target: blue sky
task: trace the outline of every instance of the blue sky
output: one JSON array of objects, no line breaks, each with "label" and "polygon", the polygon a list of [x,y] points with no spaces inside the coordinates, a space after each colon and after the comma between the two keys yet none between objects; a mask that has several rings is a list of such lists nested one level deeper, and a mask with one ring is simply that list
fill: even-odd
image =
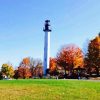
[{"label": "blue sky", "polygon": [[45,19],[50,19],[51,21],[52,32],[51,35],[51,57],[55,57],[58,51],[62,45],[66,44],[73,43],[77,45],[83,49],[87,42],[87,40],[91,39],[97,35],[100,30],[100,0],[0,0],[0,67],[3,63],[10,62],[15,66],[18,66],[23,57],[31,56],[31,57],[36,58],[40,58],[43,60],[44,39],[44,35],[43,28]]}]

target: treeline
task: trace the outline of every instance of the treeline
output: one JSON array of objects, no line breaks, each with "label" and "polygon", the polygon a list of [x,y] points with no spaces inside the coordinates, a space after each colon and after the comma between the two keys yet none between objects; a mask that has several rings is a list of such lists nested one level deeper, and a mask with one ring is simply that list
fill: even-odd
[{"label": "treeline", "polygon": [[14,70],[14,66],[13,68],[12,64],[8,63],[2,65],[0,75],[1,79],[8,79],[12,78],[19,79],[17,78],[22,79],[31,78],[38,77],[42,78],[43,74],[43,70],[42,67],[43,69],[42,62],[40,59],[35,59],[28,57],[25,58],[23,58],[23,59],[17,68]]},{"label": "treeline", "polygon": [[84,78],[95,77],[99,77],[100,75],[100,34],[99,32],[98,36],[97,36],[93,39],[89,41],[88,45],[88,49],[86,54],[84,56],[84,54],[80,48],[75,45],[72,44],[63,46],[58,52],[56,58],[51,58],[50,61],[50,74],[54,75],[55,74],[59,76],[61,78],[65,77],[66,78]]},{"label": "treeline", "polygon": [[[54,58],[50,58],[50,65],[48,70],[47,68],[47,77],[49,78],[53,77],[64,78],[83,78],[96,77],[100,76],[100,34],[98,34],[95,38],[89,41],[88,46],[88,50],[85,56],[81,49],[77,46],[73,44],[66,45],[62,46],[60,50],[58,52],[56,57]],[[35,59],[27,57],[25,58],[23,58],[23,59],[17,68],[17,69],[14,70],[12,65],[7,63],[2,65],[0,75],[1,79],[4,78],[14,78],[16,79],[21,78],[25,79],[26,78],[43,78],[43,66],[42,61],[38,59]]]}]

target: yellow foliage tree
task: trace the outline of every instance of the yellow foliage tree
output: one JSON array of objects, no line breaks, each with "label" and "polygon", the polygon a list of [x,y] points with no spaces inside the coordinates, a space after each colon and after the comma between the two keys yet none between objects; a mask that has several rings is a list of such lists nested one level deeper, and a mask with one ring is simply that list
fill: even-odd
[{"label": "yellow foliage tree", "polygon": [[8,77],[9,78],[13,78],[14,74],[14,70],[12,65],[10,64],[5,63],[5,64],[2,65],[1,70],[2,75],[4,76],[4,75]]}]

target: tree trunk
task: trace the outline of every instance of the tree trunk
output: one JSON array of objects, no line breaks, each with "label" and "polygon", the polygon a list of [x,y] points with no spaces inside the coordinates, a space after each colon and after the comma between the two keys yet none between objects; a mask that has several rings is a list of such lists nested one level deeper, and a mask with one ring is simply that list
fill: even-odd
[{"label": "tree trunk", "polygon": [[96,72],[98,78],[99,76],[99,69],[100,68],[96,67]]},{"label": "tree trunk", "polygon": [[64,78],[67,78],[66,67],[64,67],[64,72],[65,70],[64,74]]}]

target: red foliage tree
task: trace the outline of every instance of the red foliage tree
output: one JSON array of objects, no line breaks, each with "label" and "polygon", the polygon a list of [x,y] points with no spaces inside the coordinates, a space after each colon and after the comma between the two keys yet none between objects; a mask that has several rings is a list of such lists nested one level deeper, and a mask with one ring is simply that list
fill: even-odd
[{"label": "red foliage tree", "polygon": [[88,73],[91,75],[93,73],[97,74],[98,77],[100,73],[100,32],[99,35],[93,39],[91,40],[90,41],[88,47],[88,51],[85,58],[85,62],[86,64],[85,65],[88,70]]},{"label": "red foliage tree", "polygon": [[34,71],[34,75],[35,77],[39,77],[42,78],[43,74],[43,70],[41,66],[37,66]]},{"label": "red foliage tree", "polygon": [[31,76],[31,72],[29,67],[23,66],[19,66],[18,69],[18,77],[21,78],[25,79],[26,78],[30,78]]}]

